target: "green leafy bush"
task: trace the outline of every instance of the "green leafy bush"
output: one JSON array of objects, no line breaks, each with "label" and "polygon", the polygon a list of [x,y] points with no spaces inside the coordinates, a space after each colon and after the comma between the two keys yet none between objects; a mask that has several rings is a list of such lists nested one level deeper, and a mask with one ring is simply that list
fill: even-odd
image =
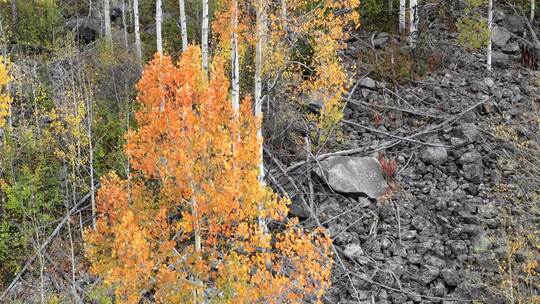
[{"label": "green leafy bush", "polygon": [[46,235],[49,228],[45,228],[56,217],[61,204],[60,179],[58,175],[59,169],[59,163],[52,158],[51,154],[42,151],[49,151],[50,145],[46,137],[37,137],[31,132],[27,131],[16,134],[18,138],[12,138],[8,131],[2,152],[2,169],[5,177],[1,180],[0,225],[0,284],[8,279],[17,271],[22,259],[32,251],[32,244],[37,234]]},{"label": "green leafy bush", "polygon": [[464,15],[456,24],[458,31],[458,42],[464,47],[470,50],[477,50],[486,46],[489,40],[489,31],[487,23],[487,19],[482,16],[482,9],[488,1],[485,0],[469,0],[468,5],[464,12]]},{"label": "green leafy bush", "polygon": [[63,18],[61,12],[61,8],[56,0],[25,0],[23,1],[17,1],[17,10],[18,22],[14,25],[11,14],[11,8],[8,9],[9,3],[5,3],[0,6],[1,15],[2,20],[9,20],[12,22],[4,22],[9,31],[11,39],[18,44],[40,48],[50,48],[54,47],[56,39],[60,36],[61,26]]}]

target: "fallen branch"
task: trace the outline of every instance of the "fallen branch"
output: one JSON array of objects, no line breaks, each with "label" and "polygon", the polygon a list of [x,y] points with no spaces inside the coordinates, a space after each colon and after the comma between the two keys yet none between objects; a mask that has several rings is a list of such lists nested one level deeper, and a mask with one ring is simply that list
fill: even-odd
[{"label": "fallen branch", "polygon": [[367,108],[374,107],[392,110],[407,113],[418,116],[430,117],[431,118],[438,119],[445,118],[440,115],[418,112],[413,110],[403,109],[403,108],[384,105],[375,104],[371,104],[363,101],[347,98],[342,98],[346,101],[357,105],[363,106]]},{"label": "fallen branch", "polygon": [[[58,235],[62,228],[73,214],[84,209],[79,209],[90,197],[92,193],[88,193],[72,208],[69,211],[63,218],[53,231],[40,247],[38,251],[41,252],[51,243],[54,238]],[[11,290],[26,272],[30,266],[36,258],[36,254],[34,254],[26,263],[9,285],[0,297],[1,302],[5,297]],[[100,187],[99,183],[95,185],[95,191]]]},{"label": "fallen branch", "polygon": [[362,125],[348,120],[343,119],[342,122],[347,124],[367,130],[373,133],[381,134],[389,137],[397,139],[402,141],[406,141],[414,143],[428,146],[439,147],[451,147],[449,146],[435,143],[431,143],[419,141],[411,138],[409,137],[404,137],[396,135],[383,131],[378,130],[373,128]]},{"label": "fallen branch", "polygon": [[[412,139],[428,134],[435,132],[439,130],[443,127],[447,125],[451,124],[457,121],[463,117],[467,113],[473,110],[486,102],[492,98],[490,96],[477,103],[463,111],[459,114],[455,116],[451,117],[437,125],[430,127],[423,131],[404,138],[408,140]],[[319,162],[329,157],[338,156],[345,156],[352,155],[364,152],[369,148],[363,147],[358,148],[346,150],[323,154],[313,158]],[[403,140],[401,139],[395,139],[397,140],[388,141],[383,143],[379,145],[379,147],[375,148],[374,151],[378,151],[389,148],[398,144]],[[307,161],[302,161],[295,163],[285,169],[285,172],[289,172],[298,168],[304,165]]]}]

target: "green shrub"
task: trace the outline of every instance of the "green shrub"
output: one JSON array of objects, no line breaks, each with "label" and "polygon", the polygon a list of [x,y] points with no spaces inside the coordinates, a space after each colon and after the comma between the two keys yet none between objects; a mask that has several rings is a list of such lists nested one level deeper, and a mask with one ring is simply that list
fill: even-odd
[{"label": "green shrub", "polygon": [[482,11],[488,11],[483,9],[487,1],[485,0],[469,0],[468,5],[464,12],[464,15],[456,24],[458,31],[458,42],[465,48],[471,50],[477,50],[487,46],[489,39],[489,31],[487,23],[487,19],[482,16]]},{"label": "green shrub", "polygon": [[[12,22],[4,22],[9,31],[11,39],[18,44],[40,48],[50,48],[54,47],[56,39],[60,36],[62,20],[63,20],[60,7],[57,0],[25,0],[23,1],[17,1],[17,8],[18,22],[15,26]],[[11,16],[11,9],[8,7],[9,3],[5,3],[0,8],[2,20],[12,21]]]},{"label": "green shrub", "polygon": [[17,134],[17,138],[12,137],[8,131],[2,152],[2,171],[5,177],[1,180],[0,227],[0,284],[8,279],[17,271],[22,259],[32,251],[32,241],[38,233],[45,236],[48,232],[47,225],[57,217],[62,201],[60,179],[58,175],[60,171],[60,165],[50,153],[43,153],[50,150],[50,142],[45,137],[38,137],[28,130]]}]

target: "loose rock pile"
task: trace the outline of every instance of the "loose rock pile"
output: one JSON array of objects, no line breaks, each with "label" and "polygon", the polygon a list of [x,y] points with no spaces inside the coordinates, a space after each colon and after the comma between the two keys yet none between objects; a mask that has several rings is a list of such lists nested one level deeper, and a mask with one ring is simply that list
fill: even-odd
[{"label": "loose rock pile", "polygon": [[[447,68],[429,75],[424,79],[391,91],[390,86],[367,77],[361,80],[345,111],[345,123],[343,127],[349,141],[340,150],[352,149],[357,153],[354,158],[335,157],[327,158],[314,167],[321,166],[326,175],[316,170],[318,176],[309,177],[295,176],[299,184],[315,184],[313,198],[314,210],[303,210],[306,219],[314,212],[322,225],[326,226],[334,241],[337,255],[332,288],[326,295],[327,303],[469,303],[474,300],[481,300],[485,303],[509,303],[496,279],[504,273],[502,266],[509,250],[507,232],[508,216],[519,222],[520,227],[540,227],[538,221],[540,201],[529,199],[518,206],[515,199],[502,196],[500,187],[511,184],[523,192],[537,191],[540,184],[517,166],[516,147],[502,139],[500,125],[518,131],[520,140],[531,139],[540,126],[524,122],[536,112],[540,91],[530,71],[516,68],[488,72],[479,58],[456,48],[445,48],[455,59]],[[364,183],[370,183],[353,169],[367,159],[359,156],[373,156],[379,150],[398,160],[399,173],[388,189],[376,195]],[[511,56],[520,56],[514,37],[524,31],[524,25],[516,17],[497,13],[494,43],[505,58],[499,66],[509,66]],[[285,187],[292,193],[295,209],[309,208],[307,203],[299,201],[300,186],[292,187],[289,179]],[[378,165],[375,171],[377,185],[382,177]],[[539,293],[537,276],[533,293]],[[521,189],[528,183],[528,189]],[[540,260],[538,255],[532,259]]]}]

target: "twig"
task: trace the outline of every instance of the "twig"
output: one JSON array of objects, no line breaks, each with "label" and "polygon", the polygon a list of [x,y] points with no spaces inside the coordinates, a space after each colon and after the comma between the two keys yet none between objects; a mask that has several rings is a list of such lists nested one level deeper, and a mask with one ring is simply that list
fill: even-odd
[{"label": "twig", "polygon": [[411,161],[415,154],[414,152],[413,152],[404,166],[399,170],[397,174],[399,175],[400,174],[405,170]]},{"label": "twig", "polygon": [[374,107],[388,109],[402,112],[407,113],[418,116],[423,116],[438,119],[444,118],[443,116],[426,113],[423,113],[412,110],[405,109],[397,107],[375,104],[371,104],[363,101],[347,98],[342,98],[348,102],[358,105],[363,106],[367,108]]},{"label": "twig", "polygon": [[371,284],[377,285],[381,287],[391,291],[403,293],[409,295],[415,296],[419,296],[419,297],[431,300],[444,301],[464,301],[466,300],[455,298],[446,298],[431,296],[419,294],[408,291],[401,289],[397,289],[380,283],[364,277],[357,274],[353,272],[346,270],[348,272],[352,275],[365,281]]},{"label": "twig", "polygon": [[421,141],[416,140],[409,137],[404,137],[396,135],[383,131],[378,130],[373,128],[362,125],[348,120],[343,119],[342,122],[351,125],[362,128],[371,132],[380,134],[393,138],[398,139],[402,141],[406,141],[414,143],[428,146],[439,147],[451,147],[451,146],[434,143],[423,142]]},{"label": "twig", "polygon": [[399,206],[393,199],[392,202],[396,211],[396,218],[398,226],[398,231],[399,243],[402,244],[401,227],[400,215]]}]

